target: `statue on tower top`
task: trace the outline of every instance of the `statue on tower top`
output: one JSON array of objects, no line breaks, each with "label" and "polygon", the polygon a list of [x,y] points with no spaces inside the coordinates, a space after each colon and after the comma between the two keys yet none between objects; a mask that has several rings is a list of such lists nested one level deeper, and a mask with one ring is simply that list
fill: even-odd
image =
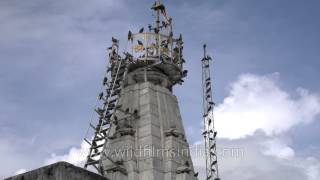
[{"label": "statue on tower top", "polygon": [[[152,67],[161,70],[168,78],[170,83],[170,87],[175,84],[180,84],[184,81],[182,79],[187,75],[187,71],[182,69],[185,61],[183,58],[183,42],[181,33],[178,38],[174,38],[172,24],[172,18],[168,16],[166,8],[161,1],[157,1],[150,7],[154,12],[156,20],[154,24],[149,24],[147,32],[143,26],[136,32],[129,30],[127,39],[128,41],[126,49],[124,53],[125,57],[123,58],[128,66],[128,73],[140,68],[146,68],[150,69]],[[113,45],[108,49],[112,51],[109,52],[110,66],[115,67],[114,65],[121,61],[121,56],[118,54],[119,42],[113,37]],[[113,68],[109,68],[112,70],[117,71]]]}]

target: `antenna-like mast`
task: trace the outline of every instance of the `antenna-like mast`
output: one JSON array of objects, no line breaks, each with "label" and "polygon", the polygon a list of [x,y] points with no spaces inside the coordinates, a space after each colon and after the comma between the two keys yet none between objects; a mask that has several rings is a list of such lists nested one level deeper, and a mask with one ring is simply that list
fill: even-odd
[{"label": "antenna-like mast", "polygon": [[206,180],[220,180],[219,176],[218,167],[217,157],[216,144],[216,139],[217,131],[215,130],[214,123],[214,115],[213,113],[215,104],[213,100],[212,91],[212,87],[211,83],[212,81],[210,74],[210,60],[212,60],[212,58],[206,54],[206,44],[204,44],[203,47],[204,52],[204,56],[202,60],[202,76],[203,98],[203,113],[204,131],[203,133],[205,145],[206,173]]}]

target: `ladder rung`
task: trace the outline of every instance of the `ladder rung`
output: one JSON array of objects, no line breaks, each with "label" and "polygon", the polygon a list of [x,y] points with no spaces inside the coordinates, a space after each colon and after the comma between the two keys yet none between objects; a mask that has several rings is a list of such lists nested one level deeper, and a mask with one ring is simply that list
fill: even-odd
[{"label": "ladder rung", "polygon": [[101,127],[102,122],[100,123],[96,126],[95,130],[98,131]]},{"label": "ladder rung", "polygon": [[[113,89],[117,89],[120,88],[120,84],[116,84],[114,87],[113,85]],[[110,87],[109,87],[105,90],[110,91],[111,91],[112,87],[111,85]]]},{"label": "ladder rung", "polygon": [[[120,87],[116,87],[113,89],[113,93],[119,91],[121,91],[121,88]],[[109,95],[110,94],[112,89],[110,88],[106,90],[107,94]]]},{"label": "ladder rung", "polygon": [[106,114],[105,117],[105,119],[109,119],[112,115],[113,114]]},{"label": "ladder rung", "polygon": [[104,86],[107,88],[109,88],[112,84],[112,82],[111,81],[107,81]]},{"label": "ladder rung", "polygon": [[[111,101],[107,102],[109,101],[104,102],[104,105],[107,106],[107,104],[115,104],[115,102],[116,100],[112,101],[111,103]],[[117,98],[116,97],[116,99],[117,99]]]},{"label": "ladder rung", "polygon": [[99,156],[101,153],[102,152],[97,152],[99,153],[95,153],[89,156],[92,157]]},{"label": "ladder rung", "polygon": [[111,94],[111,97],[119,95],[121,93],[117,93],[115,92]]},{"label": "ladder rung", "polygon": [[86,141],[91,147],[91,145],[90,141],[85,138],[84,139],[85,143]]},{"label": "ladder rung", "polygon": [[[113,89],[114,91],[112,92],[116,91],[119,91],[120,90],[120,86],[115,87]],[[107,89],[106,90],[106,91],[108,94],[111,93],[112,87]]]},{"label": "ladder rung", "polygon": [[104,146],[104,143],[96,146],[92,146],[91,149],[96,149]]},{"label": "ladder rung", "polygon": [[105,127],[105,129],[103,129],[104,127],[105,126],[109,124],[109,122],[105,122],[104,120],[104,122],[98,125],[97,124],[96,130],[95,128],[97,135],[99,132],[103,132],[108,131],[106,130],[110,128],[109,127]]},{"label": "ladder rung", "polygon": [[109,128],[105,128],[107,129],[104,129],[100,131],[101,133],[106,132],[110,129]]},{"label": "ladder rung", "polygon": [[95,126],[90,123],[91,128],[92,128],[97,131],[98,129],[99,131],[100,127],[105,125],[103,122],[105,121],[99,121],[99,123]]},{"label": "ladder rung", "polygon": [[106,119],[103,123],[103,126],[110,124],[109,118],[107,121]]},{"label": "ladder rung", "polygon": [[116,79],[115,75],[113,78],[112,76],[112,82],[116,82],[114,83],[119,84],[119,82],[121,82],[123,77],[120,75],[119,77],[118,75]]},{"label": "ladder rung", "polygon": [[114,103],[110,103],[109,102],[108,107],[115,107],[115,104]]},{"label": "ladder rung", "polygon": [[108,107],[107,111],[108,109],[108,111],[113,110],[116,108],[114,107]]},{"label": "ladder rung", "polygon": [[[101,139],[102,138],[106,137],[106,136],[98,132],[96,132],[96,134],[93,139],[94,144],[95,143]],[[98,140],[97,141],[97,139],[98,139]]]},{"label": "ladder rung", "polygon": [[109,103],[113,103],[117,101],[117,98],[114,99],[109,101]]},{"label": "ladder rung", "polygon": [[124,72],[125,71],[120,70],[119,69],[118,76],[115,74],[114,74],[110,77],[115,78],[117,76],[118,77],[122,76]]},{"label": "ladder rung", "polygon": [[120,86],[118,87],[114,87],[113,92],[120,91],[121,90]]},{"label": "ladder rung", "polygon": [[104,137],[99,137],[94,139],[94,141],[100,141],[106,139],[106,137],[102,136]]},{"label": "ladder rung", "polygon": [[115,105],[113,103],[112,105],[108,105],[107,111],[110,111],[114,109],[115,107]]},{"label": "ladder rung", "polygon": [[103,115],[103,114],[105,110],[100,108],[96,108],[95,111],[97,114],[102,115]]},{"label": "ladder rung", "polygon": [[90,127],[94,129],[96,129],[96,127],[92,124],[90,122]]},{"label": "ladder rung", "polygon": [[97,160],[89,159],[85,165],[85,167],[91,165],[98,164],[99,162],[99,160]]}]

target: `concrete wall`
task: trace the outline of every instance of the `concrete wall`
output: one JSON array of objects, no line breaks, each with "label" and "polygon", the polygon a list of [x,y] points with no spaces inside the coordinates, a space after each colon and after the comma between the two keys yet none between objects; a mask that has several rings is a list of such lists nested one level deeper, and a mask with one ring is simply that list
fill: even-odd
[{"label": "concrete wall", "polygon": [[108,179],[99,175],[82,168],[73,165],[66,162],[60,162],[53,164],[21,174],[11,177],[4,179],[7,180],[108,180]]}]

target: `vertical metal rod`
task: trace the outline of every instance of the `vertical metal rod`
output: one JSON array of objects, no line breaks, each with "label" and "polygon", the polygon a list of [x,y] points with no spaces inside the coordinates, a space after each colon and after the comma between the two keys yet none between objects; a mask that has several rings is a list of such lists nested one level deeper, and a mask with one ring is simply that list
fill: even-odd
[{"label": "vertical metal rod", "polygon": [[[207,132],[206,122],[205,117],[205,108],[206,110],[205,105],[206,107],[205,103],[205,99],[206,97],[204,88],[205,86],[205,77],[204,70],[205,72],[204,67],[205,69],[204,64],[204,60],[203,58],[202,61],[202,84],[203,90],[202,88],[203,98],[203,109],[204,107],[203,112],[204,110],[203,119],[203,133]],[[208,158],[207,160],[208,155],[207,140],[207,134],[204,134],[205,153],[205,157],[206,173],[206,177],[210,176],[209,175],[208,170]],[[206,45],[204,43],[203,47],[204,51],[204,58],[205,58],[205,49]]]}]

